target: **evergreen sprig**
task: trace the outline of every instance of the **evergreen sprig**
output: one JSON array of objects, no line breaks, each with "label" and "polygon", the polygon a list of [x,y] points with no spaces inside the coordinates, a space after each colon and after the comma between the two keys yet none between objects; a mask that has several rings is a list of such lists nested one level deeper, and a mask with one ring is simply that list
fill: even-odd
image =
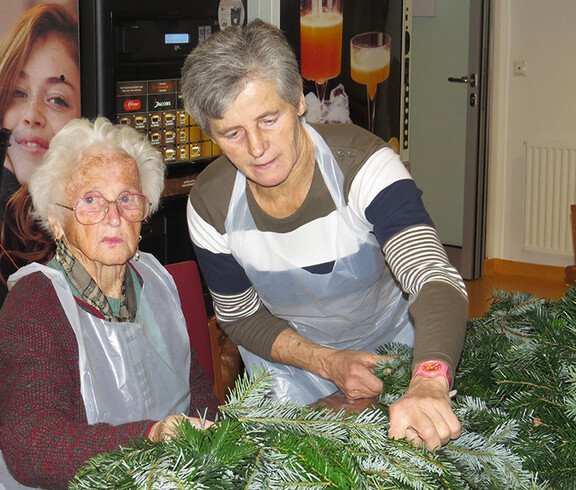
[{"label": "evergreen sprig", "polygon": [[455,381],[458,394],[453,402],[453,409],[462,422],[462,437],[433,452],[416,448],[406,441],[388,439],[388,406],[405,392],[411,376],[411,348],[396,343],[378,350],[389,357],[377,366],[376,373],[383,381],[384,389],[378,407],[355,414],[318,407],[303,406],[295,402],[281,402],[268,397],[274,379],[264,371],[243,374],[229,395],[216,425],[200,431],[186,420],[179,426],[177,435],[169,442],[139,441],[110,453],[97,456],[81,469],[71,484],[70,489],[305,489],[506,489],[572,489],[576,487],[576,314],[576,289],[570,289],[560,302],[548,302],[523,294],[494,293],[490,309],[483,317],[469,321],[463,354]]}]

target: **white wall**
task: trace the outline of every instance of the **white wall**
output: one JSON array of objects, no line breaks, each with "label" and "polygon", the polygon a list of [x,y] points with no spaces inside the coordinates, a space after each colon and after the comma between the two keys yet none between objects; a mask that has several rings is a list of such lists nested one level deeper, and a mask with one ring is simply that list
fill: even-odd
[{"label": "white wall", "polygon": [[[576,141],[576,0],[492,0],[492,18],[491,93],[489,118],[488,177],[488,211],[486,257],[547,265],[564,266],[574,264],[574,259],[550,255],[524,252],[523,247],[524,194],[524,141],[533,139],[556,141]],[[514,60],[527,60],[527,77],[513,75]]]}]

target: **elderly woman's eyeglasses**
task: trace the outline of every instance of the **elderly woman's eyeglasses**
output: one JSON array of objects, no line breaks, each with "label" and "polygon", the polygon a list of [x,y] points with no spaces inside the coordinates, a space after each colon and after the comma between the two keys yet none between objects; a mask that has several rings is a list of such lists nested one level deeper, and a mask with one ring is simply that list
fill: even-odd
[{"label": "elderly woman's eyeglasses", "polygon": [[121,193],[115,201],[110,201],[99,195],[93,195],[84,197],[79,199],[74,207],[70,207],[62,204],[56,203],[59,206],[74,212],[76,218],[79,223],[85,225],[91,225],[99,223],[108,215],[110,204],[115,204],[120,215],[129,222],[140,222],[146,219],[150,215],[151,204],[148,198],[144,194],[138,193]]}]

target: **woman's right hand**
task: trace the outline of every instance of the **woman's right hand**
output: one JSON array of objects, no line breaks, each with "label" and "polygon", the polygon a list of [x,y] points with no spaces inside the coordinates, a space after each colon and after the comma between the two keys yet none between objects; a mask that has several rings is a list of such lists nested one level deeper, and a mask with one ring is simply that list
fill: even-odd
[{"label": "woman's right hand", "polygon": [[314,373],[335,383],[348,399],[352,400],[379,396],[383,388],[383,383],[374,373],[374,369],[381,361],[387,357],[366,351],[340,350],[320,345],[300,335],[290,327],[279,334],[272,346],[271,353],[271,359],[277,362],[293,365]]},{"label": "woman's right hand", "polygon": [[383,387],[383,382],[374,373],[374,369],[386,356],[379,355],[371,352],[350,350],[339,350],[324,348],[323,355],[318,357],[323,360],[321,375],[333,381],[349,400],[353,400],[376,397],[381,394]]},{"label": "woman's right hand", "polygon": [[188,419],[192,425],[197,427],[199,429],[204,429],[215,424],[212,421],[202,420],[196,417],[188,417],[184,415],[170,415],[163,420],[156,422],[152,427],[148,434],[149,439],[155,442],[166,441],[170,441],[174,435],[176,426],[184,419]]}]

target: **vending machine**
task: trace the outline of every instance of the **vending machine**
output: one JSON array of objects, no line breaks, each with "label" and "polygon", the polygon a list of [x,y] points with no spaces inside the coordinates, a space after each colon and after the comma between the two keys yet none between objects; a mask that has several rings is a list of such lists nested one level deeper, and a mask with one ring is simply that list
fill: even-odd
[{"label": "vending machine", "polygon": [[103,115],[115,122],[133,127],[147,136],[152,145],[162,152],[167,169],[166,180],[161,209],[143,227],[141,249],[152,253],[163,263],[172,263],[192,258],[193,254],[186,223],[185,210],[186,198],[199,172],[220,154],[220,150],[183,109],[180,91],[181,68],[188,53],[219,27],[218,19],[220,2],[216,0],[128,0],[79,0],[78,5],[82,107],[82,116],[89,117]]}]

